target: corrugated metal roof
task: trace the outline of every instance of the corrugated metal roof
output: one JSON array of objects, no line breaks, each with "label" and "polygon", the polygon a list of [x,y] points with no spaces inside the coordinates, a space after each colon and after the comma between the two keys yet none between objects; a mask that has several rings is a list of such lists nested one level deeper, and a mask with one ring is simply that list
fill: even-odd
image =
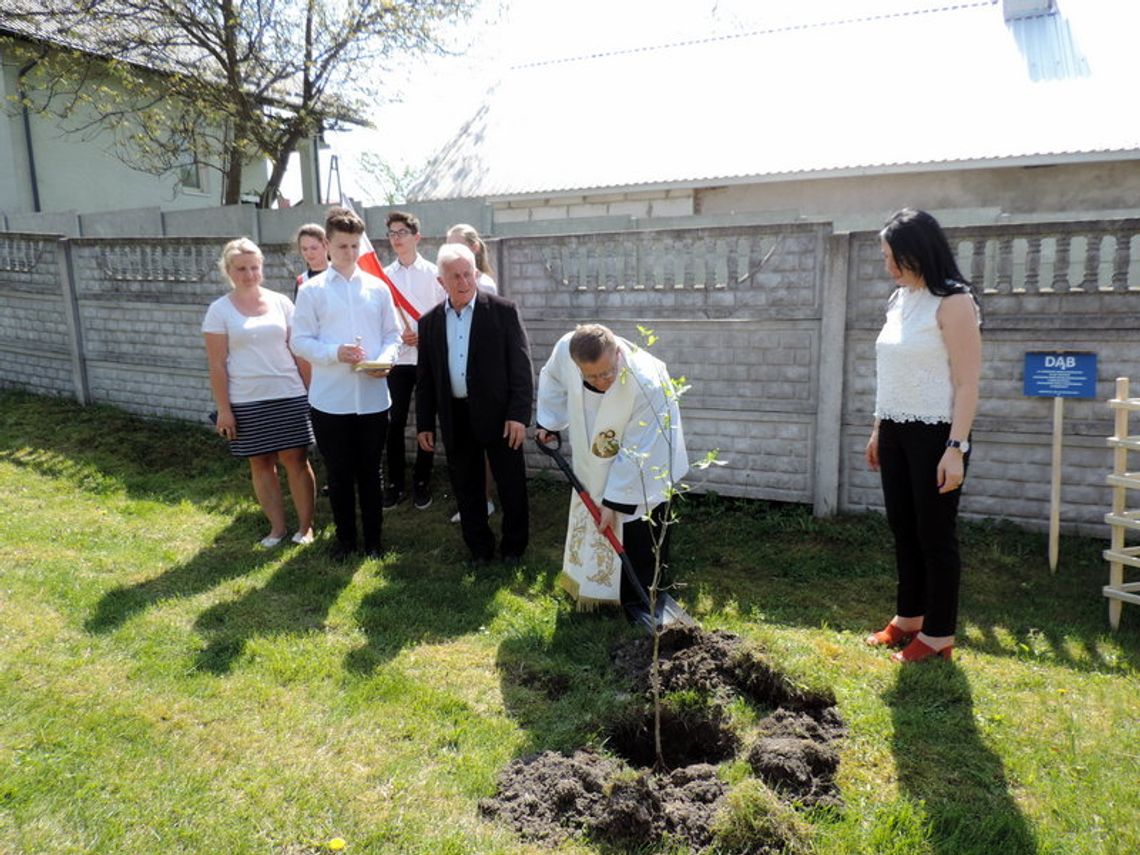
[{"label": "corrugated metal roof", "polygon": [[[105,17],[102,22],[68,0],[3,0],[3,6],[0,10],[0,35],[7,34],[33,42],[57,46],[101,57],[110,57],[158,72],[176,72],[194,62],[188,59],[183,65],[172,63],[160,53],[148,52],[135,45],[132,49],[114,49],[117,38],[126,38],[125,32],[105,33],[100,28],[107,25]],[[113,4],[105,4],[99,8],[103,16],[130,15],[133,10],[125,7],[118,11]],[[191,56],[196,59],[202,52],[197,52]]]},{"label": "corrugated metal roof", "polygon": [[437,156],[426,180],[414,191],[417,198],[499,197],[640,185],[703,184],[752,177],[896,169],[908,165],[992,162],[1012,158],[1039,162],[1116,151],[1140,158],[1140,123],[1129,107],[1135,75],[1121,75],[1118,55],[1103,63],[1081,53],[1062,13],[1006,23],[999,3],[977,2],[841,21],[792,24],[739,34],[529,65],[512,69],[487,96],[477,112]]}]

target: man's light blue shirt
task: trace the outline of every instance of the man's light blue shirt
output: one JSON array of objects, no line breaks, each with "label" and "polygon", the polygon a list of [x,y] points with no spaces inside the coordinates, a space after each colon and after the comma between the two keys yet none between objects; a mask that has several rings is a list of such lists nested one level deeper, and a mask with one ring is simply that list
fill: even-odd
[{"label": "man's light blue shirt", "polygon": [[453,397],[466,399],[468,395],[466,376],[471,335],[472,322],[476,300],[472,298],[467,305],[458,311],[453,308],[449,297],[445,308],[448,355],[448,367]]}]

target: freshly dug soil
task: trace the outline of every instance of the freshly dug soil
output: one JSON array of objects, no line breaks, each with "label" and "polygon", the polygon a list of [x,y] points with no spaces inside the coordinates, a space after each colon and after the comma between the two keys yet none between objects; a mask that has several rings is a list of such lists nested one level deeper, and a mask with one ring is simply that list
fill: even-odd
[{"label": "freshly dug soil", "polygon": [[[613,757],[583,748],[568,756],[550,751],[515,760],[502,771],[496,795],[479,803],[482,815],[504,820],[526,839],[555,847],[570,836],[584,836],[617,846],[641,847],[669,836],[699,851],[713,843],[713,822],[729,788],[716,774],[715,765],[738,756],[747,742],[734,728],[726,706],[739,696],[772,713],[758,723],[745,755],[756,777],[786,801],[805,806],[840,803],[834,779],[839,756],[830,744],[846,733],[830,695],[803,691],[731,633],[675,627],[660,638],[661,695],[684,694],[685,703],[665,702],[661,718],[662,746],[668,772],[655,771],[654,722],[649,690],[652,638],[639,638],[616,647],[611,657],[618,675],[628,680],[643,700],[603,727]],[[527,672],[519,681],[536,688],[550,689],[543,676]]]},{"label": "freshly dug soil", "polygon": [[703,848],[711,842],[711,821],[726,788],[711,765],[700,764],[678,769],[665,776],[633,771],[623,763],[590,750],[579,750],[568,756],[550,751],[514,761],[503,771],[497,796],[479,803],[484,816],[503,818],[525,839],[555,846],[574,834],[581,834],[619,846],[637,846],[659,839],[666,833],[689,842],[695,848]]},{"label": "freshly dug soil", "polygon": [[[685,690],[697,691],[727,704],[734,696],[742,696],[760,705],[801,710],[818,709],[835,705],[834,696],[809,692],[796,687],[780,672],[747,647],[739,637],[722,630],[707,632],[695,627],[676,627],[663,634],[659,643],[661,690],[663,694]],[[617,672],[632,682],[638,691],[647,691],[652,659],[652,638],[637,638],[615,649],[612,657]]]},{"label": "freshly dug soil", "polygon": [[845,735],[846,729],[834,706],[806,712],[796,712],[780,709],[760,722],[760,737],[748,752],[748,761],[755,775],[784,798],[810,807],[841,804],[840,794],[834,780],[840,757],[830,743]]}]

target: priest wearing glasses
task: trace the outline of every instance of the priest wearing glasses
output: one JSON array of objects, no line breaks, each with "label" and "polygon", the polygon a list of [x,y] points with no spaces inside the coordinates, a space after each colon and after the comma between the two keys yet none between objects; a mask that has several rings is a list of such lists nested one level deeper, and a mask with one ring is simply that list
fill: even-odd
[{"label": "priest wearing glasses", "polygon": [[584,324],[559,339],[539,377],[536,439],[547,444],[567,430],[573,451],[572,467],[601,511],[600,521],[596,524],[575,492],[571,499],[561,581],[583,609],[609,603],[635,609],[639,599],[621,572],[620,559],[601,533],[610,526],[621,541],[642,586],[648,590],[658,568],[663,574],[668,560],[670,500],[689,467],[675,387],[665,363],[599,324]]}]

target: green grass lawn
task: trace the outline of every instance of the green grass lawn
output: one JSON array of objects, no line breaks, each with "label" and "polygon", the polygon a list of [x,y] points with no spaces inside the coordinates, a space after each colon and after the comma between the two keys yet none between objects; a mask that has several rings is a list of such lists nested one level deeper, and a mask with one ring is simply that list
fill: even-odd
[{"label": "green grass lawn", "polygon": [[[611,614],[576,614],[555,586],[568,488],[550,476],[532,480],[532,546],[522,567],[468,569],[441,467],[436,476],[436,503],[425,513],[404,505],[385,516],[385,559],[338,565],[326,558],[327,531],[310,547],[252,548],[265,529],[242,464],[208,431],[14,392],[0,392],[0,853],[316,853],[339,837],[349,853],[545,853],[479,816],[477,807],[509,760],[543,749],[567,750],[604,741],[600,724],[621,698],[608,665],[609,646],[632,631]],[[894,585],[889,533],[878,515],[817,520],[802,508],[690,496],[674,540],[674,572],[687,586],[677,594],[706,628],[727,628],[762,647],[770,658],[806,684],[832,687],[849,727],[838,777],[846,807],[803,814],[815,852],[913,855],[1140,852],[1140,609],[1126,605],[1120,632],[1107,630],[1102,541],[1064,537],[1059,573],[1049,574],[1044,537],[1001,524],[965,525],[962,623],[955,661],[900,669],[860,640],[892,613]],[[584,842],[559,851],[605,852]]]}]

